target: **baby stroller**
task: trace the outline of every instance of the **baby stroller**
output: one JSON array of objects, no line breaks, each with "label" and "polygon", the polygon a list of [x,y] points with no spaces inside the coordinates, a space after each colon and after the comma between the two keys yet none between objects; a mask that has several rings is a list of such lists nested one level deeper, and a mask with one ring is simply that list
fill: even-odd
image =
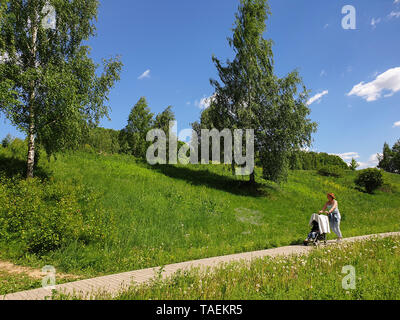
[{"label": "baby stroller", "polygon": [[319,243],[323,241],[325,245],[326,243],[327,245],[327,234],[330,233],[329,221],[327,216],[313,214],[310,220],[310,224],[312,228],[307,238],[304,242],[304,245],[307,246],[311,244],[315,246],[319,245]]}]

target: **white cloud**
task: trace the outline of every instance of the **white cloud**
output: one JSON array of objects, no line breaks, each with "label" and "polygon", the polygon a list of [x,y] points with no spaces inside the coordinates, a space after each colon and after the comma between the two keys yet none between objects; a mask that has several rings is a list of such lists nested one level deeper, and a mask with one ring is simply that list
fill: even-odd
[{"label": "white cloud", "polygon": [[400,0],[394,0],[394,4],[395,4],[399,3],[400,5]]},{"label": "white cloud", "polygon": [[321,101],[322,97],[328,94],[329,92],[330,91],[326,90],[322,92],[317,94],[308,100],[307,104],[310,105],[317,101],[318,101],[318,103]]},{"label": "white cloud", "polygon": [[400,67],[390,69],[383,73],[377,76],[375,80],[371,82],[367,83],[362,82],[354,86],[352,90],[346,95],[350,96],[355,95],[360,97],[364,99],[369,102],[378,100],[382,96],[382,92],[387,91],[390,92],[383,97],[389,97],[400,90]]},{"label": "white cloud", "polygon": [[204,110],[205,109],[209,108],[213,100],[215,95],[213,95],[209,97],[204,97],[199,101],[197,100],[194,102],[195,106],[199,107],[199,108]]},{"label": "white cloud", "polygon": [[329,24],[325,24],[324,29],[328,28],[329,26]]},{"label": "white cloud", "polygon": [[[400,121],[398,121],[394,123],[393,128],[400,127]],[[399,0],[399,1],[400,1],[400,0]]]},{"label": "white cloud", "polygon": [[[367,162],[356,161],[359,165],[358,169],[360,170],[368,168],[373,168],[377,167],[379,163],[378,154],[374,154],[369,157],[369,158]],[[356,152],[347,152],[349,153],[337,154],[332,154],[341,157],[346,163],[350,164],[352,159],[359,159],[360,155]]]},{"label": "white cloud", "polygon": [[371,26],[375,29],[377,24],[379,24],[381,22],[381,18],[376,18],[378,19],[372,18],[371,22]]},{"label": "white cloud", "polygon": [[358,169],[362,170],[363,169],[369,168],[373,168],[377,167],[379,163],[378,154],[374,154],[372,155],[371,155],[368,161],[369,162],[359,162],[359,166],[360,165]]},{"label": "white cloud", "polygon": [[360,158],[359,154],[356,152],[347,152],[349,153],[338,154],[334,154],[334,155],[338,156],[344,160],[345,161],[351,161],[353,158],[356,159]]},{"label": "white cloud", "polygon": [[399,12],[392,11],[388,16],[389,19],[394,18],[400,18],[400,12],[398,11]]},{"label": "white cloud", "polygon": [[148,70],[147,69],[144,73],[137,78],[140,80],[147,78],[150,78],[150,69],[149,69]]},{"label": "white cloud", "polygon": [[326,76],[327,74],[325,70],[322,70],[320,74],[320,77]]}]

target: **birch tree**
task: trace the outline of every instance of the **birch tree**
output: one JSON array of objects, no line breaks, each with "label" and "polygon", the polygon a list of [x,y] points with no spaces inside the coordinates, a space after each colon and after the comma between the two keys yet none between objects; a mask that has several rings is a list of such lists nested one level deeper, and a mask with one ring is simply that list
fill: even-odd
[{"label": "birch tree", "polygon": [[[307,103],[308,93],[298,72],[294,71],[281,79],[274,74],[274,61],[272,49],[273,41],[264,38],[264,34],[267,30],[266,23],[268,18],[271,13],[267,0],[241,0],[236,17],[232,37],[227,40],[234,51],[235,57],[232,61],[228,60],[224,65],[217,57],[212,57],[221,81],[211,79],[211,83],[215,89],[215,94],[210,108],[207,112],[210,117],[213,126],[222,131],[223,126],[232,130],[237,129],[255,129],[255,150],[262,164],[264,178],[274,181],[284,180],[287,174],[290,153],[311,145],[311,135],[316,129],[316,124],[306,117],[311,113]],[[253,172],[250,176],[250,182],[255,183],[255,176]]]},{"label": "birch tree", "polygon": [[37,143],[41,143],[49,154],[74,146],[89,126],[96,126],[101,118],[108,115],[109,108],[106,104],[110,90],[118,80],[122,65],[119,57],[103,60],[103,72],[99,75],[98,70],[99,66],[89,57],[91,48],[83,43],[95,35],[95,23],[97,16],[99,0],[8,0],[3,7],[0,26],[0,40],[2,59],[0,63],[0,99],[4,100],[0,107],[6,116],[14,125],[27,134],[28,139],[27,178],[34,177],[35,150]]}]

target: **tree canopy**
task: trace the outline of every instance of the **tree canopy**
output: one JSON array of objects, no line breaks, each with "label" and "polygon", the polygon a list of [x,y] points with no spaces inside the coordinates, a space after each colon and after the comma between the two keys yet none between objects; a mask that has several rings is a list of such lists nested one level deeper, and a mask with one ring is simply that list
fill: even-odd
[{"label": "tree canopy", "polygon": [[[280,181],[286,178],[289,165],[289,157],[291,153],[311,145],[311,135],[316,129],[316,125],[308,117],[310,110],[307,104],[308,93],[298,72],[294,71],[281,79],[274,74],[274,64],[272,48],[272,41],[263,38],[266,28],[266,22],[270,14],[269,6],[267,0],[241,0],[236,17],[233,36],[227,40],[236,55],[233,61],[228,60],[224,66],[214,55],[213,60],[219,74],[220,82],[216,80],[210,80],[215,89],[210,108],[206,112],[204,125],[222,130],[226,128],[233,129],[255,129],[255,149],[260,158],[263,171],[264,178],[275,181]],[[250,179],[254,182],[254,174]]]},{"label": "tree canopy", "polygon": [[[3,7],[0,29],[0,42],[3,59],[0,64],[0,92],[1,110],[14,125],[27,134],[29,143],[27,165],[27,177],[33,177],[36,140],[41,143],[49,154],[74,146],[90,127],[96,126],[101,118],[108,115],[109,108],[106,104],[110,90],[119,79],[122,65],[119,57],[103,59],[103,72],[99,75],[98,66],[90,57],[90,48],[82,44],[96,33],[95,23],[99,4],[99,0],[9,0]],[[46,28],[43,22],[48,12],[44,8],[50,5],[55,9],[56,19],[54,28]]]},{"label": "tree canopy", "polygon": [[147,101],[145,97],[141,97],[139,101],[135,105],[132,109],[129,115],[128,122],[127,126],[122,130],[120,135],[121,145],[126,145],[125,152],[141,158],[145,157],[148,145],[146,141],[146,135],[149,130],[153,127],[153,118],[154,114],[150,112]]},{"label": "tree canopy", "polygon": [[392,149],[387,143],[384,144],[383,151],[382,155],[378,155],[378,157],[379,163],[378,168],[382,169],[387,172],[400,174],[400,139],[393,145]]}]

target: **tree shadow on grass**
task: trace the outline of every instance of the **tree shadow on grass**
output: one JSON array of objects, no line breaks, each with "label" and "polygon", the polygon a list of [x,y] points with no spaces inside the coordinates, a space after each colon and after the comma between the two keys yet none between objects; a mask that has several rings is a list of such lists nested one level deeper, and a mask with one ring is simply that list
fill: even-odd
[{"label": "tree shadow on grass", "polygon": [[172,165],[157,165],[148,167],[159,172],[171,178],[183,180],[191,184],[196,186],[200,185],[242,196],[263,197],[268,195],[267,189],[272,188],[266,185],[257,183],[252,184],[247,181],[243,181],[230,177],[211,172],[207,169],[197,170],[193,170],[188,167],[180,167]]},{"label": "tree shadow on grass", "polygon": [[[2,175],[8,178],[17,178],[15,177],[25,178],[26,176],[27,168],[26,161],[25,161],[11,157],[7,157],[3,155],[0,155],[0,176]],[[41,167],[35,167],[35,176],[43,180],[48,179],[50,174]]]},{"label": "tree shadow on grass", "polygon": [[358,186],[355,186],[353,189],[359,192],[366,194],[371,194],[369,193],[364,189]]}]

